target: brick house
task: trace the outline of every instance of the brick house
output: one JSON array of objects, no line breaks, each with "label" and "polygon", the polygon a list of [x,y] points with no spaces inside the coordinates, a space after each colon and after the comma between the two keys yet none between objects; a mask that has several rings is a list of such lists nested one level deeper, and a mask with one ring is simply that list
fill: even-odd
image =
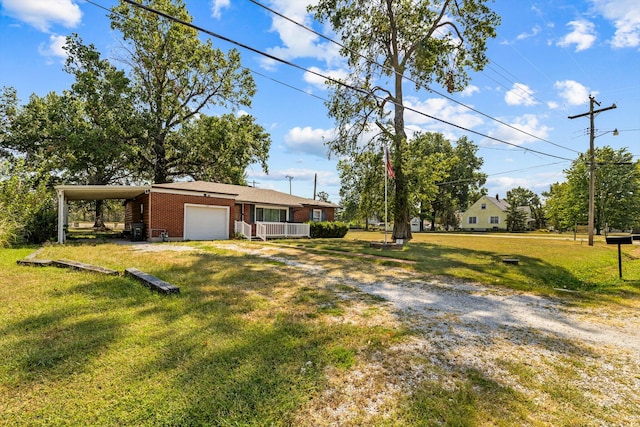
[{"label": "brick house", "polygon": [[[237,232],[247,237],[258,236],[262,238],[308,236],[308,221],[334,221],[336,204],[291,195],[272,190],[200,181],[193,181],[134,187],[122,186],[57,186],[59,201],[59,212],[65,212],[64,206],[68,200],[93,200],[100,198],[125,199],[125,230],[141,229],[143,240],[153,241],[166,240],[208,240],[229,239]],[[59,215],[59,230],[66,222],[64,215]],[[58,242],[64,242],[64,236],[59,233]]]}]

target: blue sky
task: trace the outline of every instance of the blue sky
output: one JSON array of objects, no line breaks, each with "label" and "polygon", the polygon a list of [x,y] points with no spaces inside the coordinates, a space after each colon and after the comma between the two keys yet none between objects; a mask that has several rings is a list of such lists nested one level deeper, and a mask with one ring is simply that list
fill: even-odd
[{"label": "blue sky", "polygon": [[[408,129],[441,132],[453,141],[465,134],[480,147],[479,155],[483,157],[489,193],[504,196],[512,187],[523,186],[539,194],[555,182],[564,180],[563,170],[570,166],[570,160],[588,149],[588,118],[567,119],[588,111],[591,93],[605,108],[615,103],[618,108],[599,114],[596,119],[596,146],[625,147],[635,155],[640,156],[640,8],[635,0],[498,0],[492,6],[503,19],[496,39],[490,41],[487,54],[491,62],[484,71],[473,75],[470,86],[463,92],[450,95],[451,100],[429,92],[409,92],[406,101],[410,107],[469,129],[514,144],[508,145],[411,113],[406,118]],[[280,64],[275,64],[254,53],[242,50],[243,65],[265,76],[253,75],[259,90],[248,110],[272,135],[268,176],[258,167],[249,168],[248,179],[259,187],[278,190],[312,198],[314,178],[317,174],[317,191],[327,191],[331,201],[338,202],[340,184],[334,155],[329,158],[322,141],[331,136],[334,124],[327,117],[322,98],[328,97],[322,81],[317,76]],[[92,43],[117,66],[121,42],[119,34],[111,30],[106,11],[94,4],[109,8],[116,4],[114,0],[0,0],[0,86],[13,86],[24,103],[33,92],[39,95],[68,88],[73,81],[62,70],[64,36],[77,32],[86,43]],[[338,56],[336,46],[276,16],[247,0],[185,0],[197,25],[308,69],[335,76],[345,75],[345,62]],[[306,14],[306,0],[261,0],[264,4],[293,19],[321,31],[326,30]],[[213,38],[213,44],[226,51],[233,46]],[[434,90],[446,94],[446,90],[433,85]],[[618,137],[609,132],[616,128],[621,132]]]}]

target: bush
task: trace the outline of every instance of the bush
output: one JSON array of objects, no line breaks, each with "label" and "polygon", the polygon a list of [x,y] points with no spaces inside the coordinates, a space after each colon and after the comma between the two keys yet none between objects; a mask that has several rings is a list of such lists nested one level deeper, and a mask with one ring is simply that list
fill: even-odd
[{"label": "bush", "polygon": [[347,234],[348,230],[348,225],[344,223],[338,222],[310,222],[310,232],[311,238],[343,238]]},{"label": "bush", "polygon": [[28,171],[23,161],[19,160],[12,163],[8,162],[0,163],[0,246],[9,246],[24,243],[41,243],[55,237],[56,214],[55,205],[55,196],[49,185],[49,177],[45,174]]},{"label": "bush", "polygon": [[[0,216],[0,248],[5,247],[9,247],[18,242],[18,237],[20,234],[19,225],[15,221],[8,217]],[[0,202],[0,212],[4,211],[4,206]]]},{"label": "bush", "polygon": [[29,215],[24,226],[24,240],[29,243],[34,243],[38,244],[48,241],[54,240],[56,236],[56,232],[57,212],[52,203],[47,203],[38,207],[38,210]]}]

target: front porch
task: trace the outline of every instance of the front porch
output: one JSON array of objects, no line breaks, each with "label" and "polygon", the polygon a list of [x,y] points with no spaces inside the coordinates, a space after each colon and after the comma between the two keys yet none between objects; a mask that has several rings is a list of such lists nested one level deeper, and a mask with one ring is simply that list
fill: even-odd
[{"label": "front porch", "polygon": [[242,221],[235,221],[235,232],[240,234],[246,239],[251,240],[254,236],[264,241],[271,238],[310,238],[310,225],[303,223],[266,222],[255,222],[255,232],[254,234],[252,225]]}]

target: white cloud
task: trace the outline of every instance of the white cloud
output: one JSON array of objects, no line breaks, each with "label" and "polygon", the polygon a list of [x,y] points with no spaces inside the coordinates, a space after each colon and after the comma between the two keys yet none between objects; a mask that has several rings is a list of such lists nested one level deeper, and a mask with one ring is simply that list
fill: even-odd
[{"label": "white cloud", "polygon": [[536,25],[532,29],[530,33],[523,33],[519,34],[516,38],[516,40],[521,40],[536,36],[536,35],[540,33],[541,29],[541,27]]},{"label": "white cloud", "polygon": [[581,105],[587,102],[590,94],[596,96],[599,92],[590,92],[588,88],[577,82],[572,80],[566,80],[564,81],[557,81],[554,86],[559,91],[558,95],[563,99],[564,103],[571,105]]},{"label": "white cloud", "polygon": [[550,109],[556,109],[560,107],[560,106],[561,105],[554,101],[548,101],[547,103],[547,107]]},{"label": "white cloud", "polygon": [[556,45],[563,47],[569,47],[572,45],[576,46],[575,51],[578,52],[588,49],[593,45],[596,39],[595,25],[591,22],[584,20],[576,20],[568,23],[567,25],[572,28],[572,31],[560,40]]},{"label": "white cloud", "polygon": [[525,177],[505,176],[489,176],[487,180],[486,187],[490,187],[493,192],[489,194],[497,193],[501,195],[501,197],[506,197],[506,192],[518,187],[520,187],[528,189],[539,195],[543,192],[548,190],[551,184],[563,180],[564,175],[561,169],[558,171],[533,174]]},{"label": "white cloud", "polygon": [[77,26],[81,22],[82,13],[78,5],[71,0],[0,0],[6,14],[25,22],[44,32],[49,32],[50,27],[54,24],[60,24],[68,28]]},{"label": "white cloud", "polygon": [[[339,47],[332,43],[324,41],[317,35],[293,23],[278,16],[274,15],[272,21],[271,31],[278,33],[282,42],[282,46],[277,46],[266,49],[267,53],[279,58],[290,60],[297,58],[316,58],[325,61],[328,65],[340,60]],[[313,21],[306,9],[310,1],[292,0],[273,0],[271,6],[275,10],[294,21],[311,28]],[[264,59],[262,63],[263,68],[272,69],[274,65],[272,60]]]},{"label": "white cloud", "polygon": [[306,127],[295,127],[289,130],[285,137],[285,145],[290,152],[305,153],[325,158],[327,157],[328,149],[325,145],[325,141],[331,140],[334,136],[334,129],[314,129],[308,126]]},{"label": "white cloud", "polygon": [[[529,179],[505,176],[499,177],[489,177],[485,186],[492,188],[496,194],[500,195],[501,198],[505,198],[507,192],[517,187],[523,187],[521,188],[531,189],[532,187],[533,180]],[[492,192],[491,196],[495,195]]]},{"label": "white cloud", "polygon": [[320,68],[313,66],[308,68],[311,72],[308,71],[304,73],[304,81],[317,87],[322,89],[326,89],[325,83],[326,79],[320,76],[329,77],[333,79],[340,80],[345,80],[348,78],[348,74],[346,70],[339,69],[333,70],[321,70]]},{"label": "white cloud", "polygon": [[479,93],[480,91],[479,87],[478,87],[474,85],[468,85],[460,94],[461,97],[469,97],[473,95],[475,93]]},{"label": "white cloud", "polygon": [[[405,105],[410,108],[419,112],[424,112],[433,117],[467,128],[473,128],[483,123],[481,117],[473,113],[468,109],[460,105],[451,102],[443,98],[432,98],[422,101],[414,97],[405,98]],[[414,111],[405,110],[405,122],[408,128],[414,126],[427,130],[442,132],[453,130],[452,126],[437,120],[432,119]]]},{"label": "white cloud", "polygon": [[223,9],[228,8],[230,5],[230,0],[213,0],[212,9],[212,16],[217,19],[221,18],[221,13]]},{"label": "white cloud", "polygon": [[49,57],[52,59],[60,59],[64,61],[68,57],[67,52],[63,48],[66,42],[66,37],[59,35],[50,35],[48,44],[41,44],[39,47],[39,52],[42,56]]},{"label": "white cloud", "polygon": [[611,45],[615,48],[636,47],[640,47],[640,9],[636,0],[592,0],[597,11],[608,20],[612,22],[616,29],[614,36],[610,41]]},{"label": "white cloud", "polygon": [[528,106],[532,106],[538,104],[534,97],[534,93],[527,85],[515,82],[511,90],[507,91],[504,98],[506,103],[511,106],[521,105]]},{"label": "white cloud", "polygon": [[[509,123],[512,127],[503,125],[499,125],[497,129],[489,132],[489,136],[517,145],[522,145],[526,143],[533,142],[539,140],[535,137],[546,139],[553,128],[541,124],[537,116],[532,114],[527,114],[516,118],[510,123],[506,120],[502,120],[506,123]],[[491,144],[497,144],[498,142],[492,140]],[[528,135],[520,131],[526,132],[531,135]]]}]

